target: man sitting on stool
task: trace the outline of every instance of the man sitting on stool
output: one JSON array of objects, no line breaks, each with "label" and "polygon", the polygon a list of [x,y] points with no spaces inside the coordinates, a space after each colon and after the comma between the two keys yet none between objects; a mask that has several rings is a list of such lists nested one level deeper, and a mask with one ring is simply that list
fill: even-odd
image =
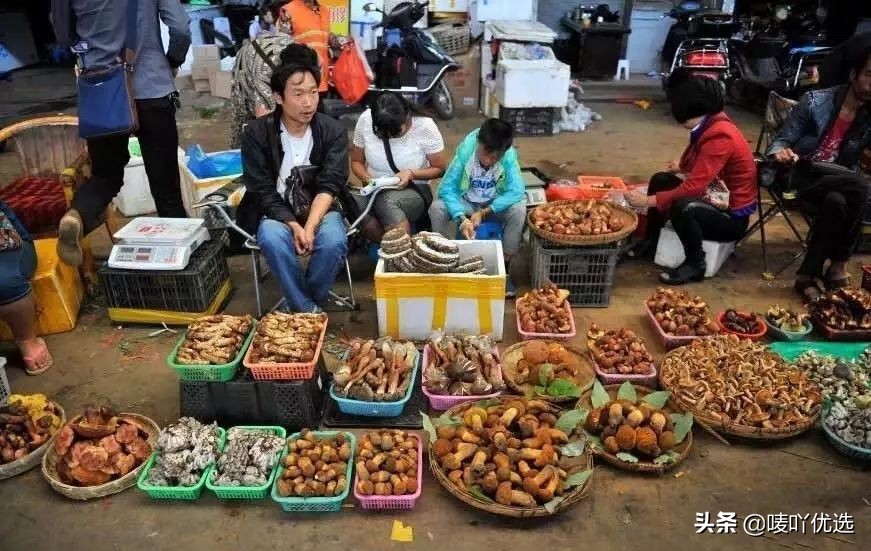
[{"label": "man sitting on stool", "polygon": [[[467,239],[474,239],[476,230],[485,219],[494,219],[502,224],[502,245],[507,269],[511,259],[519,250],[526,217],[524,186],[516,151],[512,146],[513,132],[511,125],[498,119],[487,119],[480,128],[467,135],[460,144],[439,186],[438,199],[432,203],[429,213],[433,229],[445,236],[451,238],[452,221],[456,223],[461,234]],[[506,282],[506,297],[515,297],[515,287],[509,276]]]}]

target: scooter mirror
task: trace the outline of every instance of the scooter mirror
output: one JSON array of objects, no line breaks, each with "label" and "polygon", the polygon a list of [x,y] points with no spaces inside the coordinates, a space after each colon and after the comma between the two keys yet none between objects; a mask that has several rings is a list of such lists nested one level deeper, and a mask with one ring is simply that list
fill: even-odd
[{"label": "scooter mirror", "polygon": [[364,11],[367,12],[377,11],[377,7],[376,4],[370,2],[364,5],[363,8]]}]

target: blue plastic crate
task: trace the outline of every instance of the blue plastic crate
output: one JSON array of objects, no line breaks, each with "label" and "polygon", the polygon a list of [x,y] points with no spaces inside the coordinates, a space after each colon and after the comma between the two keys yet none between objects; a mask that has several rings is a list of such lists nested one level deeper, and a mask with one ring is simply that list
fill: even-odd
[{"label": "blue plastic crate", "polygon": [[345,414],[369,417],[397,417],[401,415],[406,404],[413,394],[421,357],[420,352],[417,351],[411,376],[411,382],[403,399],[393,402],[373,402],[363,401],[339,397],[335,394],[332,384],[330,388],[330,397],[335,400],[340,411]]}]

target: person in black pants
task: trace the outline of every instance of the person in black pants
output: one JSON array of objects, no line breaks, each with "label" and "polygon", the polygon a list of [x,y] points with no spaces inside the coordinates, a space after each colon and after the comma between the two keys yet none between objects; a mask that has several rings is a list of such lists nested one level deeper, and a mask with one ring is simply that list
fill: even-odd
[{"label": "person in black pants", "polygon": [[[180,186],[178,166],[178,134],[175,117],[178,102],[173,73],[184,62],[191,40],[189,18],[178,0],[136,0],[137,36],[128,43],[126,37],[128,3],[103,0],[52,0],[52,19],[58,41],[61,46],[86,45],[78,48],[82,66],[87,69],[108,66],[123,58],[125,48],[133,49],[133,66],[132,85],[139,122],[138,135],[146,173],[159,217],[186,217]],[[93,176],[76,191],[69,210],[60,221],[57,253],[61,260],[76,267],[83,261],[80,240],[98,226],[102,214],[123,185],[124,168],[129,159],[127,134],[87,140]],[[159,27],[161,21],[168,26],[170,39],[165,53]]]},{"label": "person in black pants", "polygon": [[850,59],[849,85],[807,92],[793,109],[783,127],[766,151],[766,155],[785,165],[793,165],[791,179],[801,203],[811,218],[810,236],[807,253],[797,272],[795,291],[807,301],[820,297],[822,291],[849,286],[850,280],[847,265],[860,234],[863,215],[869,193],[867,185],[857,167],[864,150],[871,147],[871,46]]},{"label": "person in black pants", "polygon": [[726,242],[738,240],[746,231],[749,217],[756,208],[757,186],[755,162],[746,140],[740,131],[723,111],[724,101],[719,83],[709,78],[690,78],[675,88],[671,96],[672,113],[678,122],[690,131],[690,141],[679,162],[670,162],[668,171],[655,174],[651,179],[646,194],[631,192],[626,195],[628,202],[637,208],[648,207],[648,236],[630,252],[630,256],[650,256],[655,250],[661,228],[668,217],[683,245],[686,258],[683,264],[660,275],[661,282],[676,285],[703,279],[706,267],[702,240]]}]

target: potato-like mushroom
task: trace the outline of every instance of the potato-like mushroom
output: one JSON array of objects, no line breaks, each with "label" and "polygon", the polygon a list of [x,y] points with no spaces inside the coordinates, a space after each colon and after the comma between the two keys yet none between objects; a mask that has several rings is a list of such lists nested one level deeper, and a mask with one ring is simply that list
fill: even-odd
[{"label": "potato-like mushroom", "polygon": [[487,494],[491,495],[495,493],[500,483],[500,481],[497,476],[496,473],[491,471],[484,476],[481,480],[480,485],[483,491]]},{"label": "potato-like mushroom", "polygon": [[457,452],[450,454],[448,454],[442,458],[443,467],[447,470],[453,471],[461,468],[462,461],[472,456],[477,451],[477,447],[475,444],[463,442],[457,445]]},{"label": "potato-like mushroom", "polygon": [[553,447],[549,445],[545,445],[541,450],[525,448],[521,450],[520,458],[526,460],[534,460],[536,467],[541,468],[547,465],[555,465],[558,461],[558,457]]},{"label": "potato-like mushroom", "polygon": [[525,507],[535,507],[536,505],[535,499],[527,493],[522,491],[514,490],[513,489],[510,482],[503,482],[498,487],[496,493],[496,501],[500,504],[509,506],[513,505]]},{"label": "potato-like mushroom", "polygon": [[487,412],[483,408],[477,407],[471,407],[464,413],[463,420],[465,425],[471,428],[474,432],[478,433],[483,429],[484,421],[487,417]]},{"label": "potato-like mushroom", "polygon": [[542,412],[544,413],[539,414],[538,419],[541,426],[547,425],[552,428],[554,427],[557,421],[556,416],[552,414],[547,412]]},{"label": "potato-like mushroom", "polygon": [[357,491],[362,495],[366,496],[370,496],[374,494],[375,490],[374,486],[371,481],[367,480],[362,480],[358,482]]},{"label": "potato-like mushroom", "polygon": [[451,440],[456,437],[456,428],[452,425],[443,425],[436,428],[437,437],[440,439]]},{"label": "potato-like mushroom", "polygon": [[534,415],[530,414],[526,414],[518,420],[518,426],[520,429],[522,435],[526,438],[531,438],[539,428],[539,419]]},{"label": "potato-like mushroom", "polygon": [[441,458],[450,453],[454,452],[454,447],[452,442],[448,440],[444,439],[438,439],[433,446],[433,450],[437,457]]},{"label": "potato-like mushroom", "polygon": [[[327,483],[326,489],[324,495],[326,497],[335,497],[335,491],[338,481],[334,480]],[[370,485],[372,485],[372,491],[374,492],[374,486],[370,481],[366,481]],[[371,495],[370,493],[366,495]]]},{"label": "potato-like mushroom", "polygon": [[418,482],[417,478],[412,476],[408,476],[405,481],[406,487],[406,492],[409,494],[415,494],[418,490]]},{"label": "potato-like mushroom", "polygon": [[465,489],[466,487],[462,479],[463,477],[463,470],[453,470],[448,474],[448,478],[450,482],[461,489]]},{"label": "potato-like mushroom", "polygon": [[483,451],[479,451],[474,454],[471,466],[472,471],[476,474],[481,474],[486,471],[485,464],[487,457],[487,453]]},{"label": "potato-like mushroom", "polygon": [[461,440],[466,443],[479,444],[482,440],[467,427],[460,427],[457,432],[457,433]]}]

